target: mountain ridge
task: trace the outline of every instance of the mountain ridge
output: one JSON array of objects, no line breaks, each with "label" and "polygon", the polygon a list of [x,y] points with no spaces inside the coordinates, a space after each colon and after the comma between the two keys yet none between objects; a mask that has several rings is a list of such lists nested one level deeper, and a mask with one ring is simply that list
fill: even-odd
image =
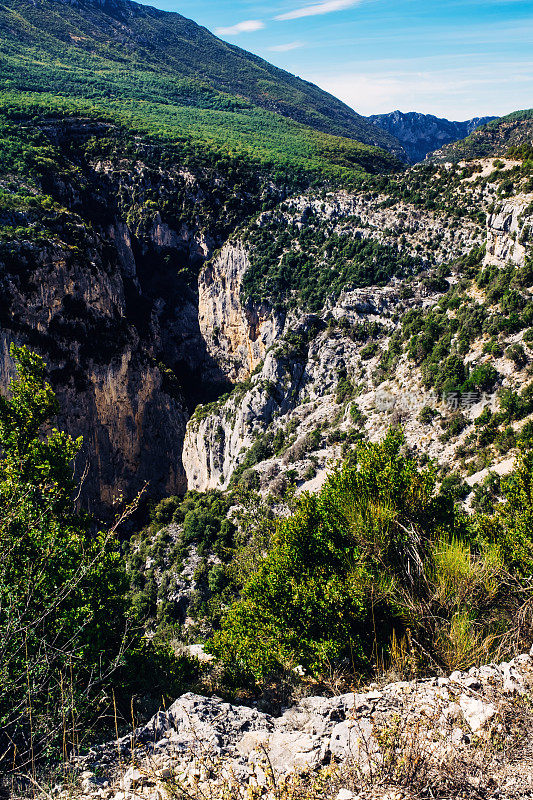
[{"label": "mountain ridge", "polygon": [[53,84],[55,93],[97,100],[125,99],[157,102],[207,109],[225,109],[237,113],[251,106],[275,113],[318,131],[381,147],[401,157],[404,152],[397,141],[385,132],[378,131],[364,118],[332,95],[258,57],[220,39],[203,27],[175,12],[166,12],[126,0],[42,0],[37,4],[24,0],[8,0],[0,9],[1,54],[4,58],[4,88],[26,91],[45,91]]},{"label": "mountain ridge", "polygon": [[472,132],[468,137],[457,142],[446,145],[432,154],[432,160],[456,162],[462,160],[507,156],[512,149],[523,158],[531,158],[531,152],[533,148],[533,109],[524,109],[494,120]]},{"label": "mountain ridge", "polygon": [[412,164],[424,160],[428,154],[441,147],[452,142],[463,139],[479,127],[498,117],[478,117],[462,122],[454,121],[418,112],[403,112],[396,110],[389,113],[372,115],[368,117],[370,121],[393,135],[401,142]]}]

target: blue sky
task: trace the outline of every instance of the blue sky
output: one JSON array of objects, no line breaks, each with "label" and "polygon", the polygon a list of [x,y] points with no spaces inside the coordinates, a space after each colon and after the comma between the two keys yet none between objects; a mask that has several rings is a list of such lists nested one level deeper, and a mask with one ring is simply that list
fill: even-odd
[{"label": "blue sky", "polygon": [[502,115],[518,109],[533,107],[533,0],[368,0],[236,0],[151,0],[151,5],[180,13],[207,27],[222,38],[261,56],[275,64],[319,85],[365,115],[395,110],[426,112],[456,120],[485,115]]}]

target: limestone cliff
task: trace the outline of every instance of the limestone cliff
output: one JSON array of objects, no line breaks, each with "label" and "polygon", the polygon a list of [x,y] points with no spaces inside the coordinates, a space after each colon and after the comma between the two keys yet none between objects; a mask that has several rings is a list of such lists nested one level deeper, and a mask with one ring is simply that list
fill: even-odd
[{"label": "limestone cliff", "polygon": [[198,409],[188,424],[183,449],[183,463],[186,471],[188,488],[202,490],[227,488],[235,468],[241,463],[246,451],[271,423],[275,416],[282,416],[297,405],[304,379],[304,363],[275,352],[269,352],[257,373],[246,383],[239,386],[226,402],[222,401]]},{"label": "limestone cliff", "polygon": [[60,168],[45,172],[33,188],[15,176],[0,182],[2,190],[18,190],[31,198],[25,206],[0,210],[0,321],[2,328],[1,387],[4,391],[14,368],[9,357],[9,342],[26,343],[44,355],[63,412],[58,422],[74,436],[83,435],[84,445],[77,466],[80,476],[88,468],[82,491],[83,504],[98,513],[108,513],[118,495],[130,500],[146,481],[151,496],[180,493],[187,489],[181,455],[186,421],[197,402],[211,397],[228,379],[208,352],[199,326],[196,278],[204,262],[240,222],[239,205],[252,212],[259,193],[252,179],[238,188],[200,167],[194,171],[170,160],[167,153],[143,142],[129,143],[114,126],[73,119],[42,123]]},{"label": "limestone cliff", "polygon": [[[509,262],[523,268],[527,260],[527,232],[531,223],[531,194],[523,194],[497,204],[482,233],[469,219],[459,222],[441,214],[429,214],[400,203],[395,208],[371,210],[373,204],[345,195],[319,200],[300,198],[287,204],[298,220],[304,218],[309,205],[340,225],[350,224],[370,236],[389,236],[391,228],[412,216],[412,222],[404,227],[405,247],[433,253],[426,271],[410,280],[393,281],[388,286],[345,291],[338,300],[317,316],[296,312],[289,314],[283,327],[269,328],[266,354],[250,378],[217,403],[199,407],[188,424],[182,456],[189,488],[202,490],[227,487],[236,469],[254,471],[254,486],[270,491],[282,488],[288,470],[301,489],[317,489],[329,468],[345,453],[342,442],[356,441],[362,432],[371,439],[380,439],[391,424],[402,423],[408,444],[448,467],[459,460],[457,454],[475,429],[474,422],[485,406],[473,403],[463,414],[462,428],[452,436],[442,435],[436,422],[429,426],[420,422],[419,414],[430,396],[421,371],[406,355],[396,358],[392,375],[381,368],[393,335],[408,312],[426,312],[440,301],[443,292],[464,280],[459,266],[440,287],[428,277],[429,265],[460,258],[485,243],[484,265],[503,266]],[[218,291],[206,282],[203,292],[204,315],[221,320],[219,299],[222,293],[232,305],[232,318],[239,321],[239,334],[220,336],[216,351],[219,363],[234,369],[234,358],[239,363],[253,345],[249,327],[247,343],[244,307],[234,292],[230,299],[226,294],[230,275],[236,290],[236,261],[244,273],[247,258],[243,243],[225,249],[216,261]],[[479,337],[466,356],[466,362],[494,365],[502,388],[523,386],[528,379],[523,365],[517,370],[507,357],[494,358],[482,352],[483,337]],[[435,418],[450,426],[455,409],[444,406],[440,399]],[[521,342],[529,359],[530,350],[521,333],[513,335],[507,343]],[[241,374],[246,377],[252,363],[248,362]],[[493,394],[490,401],[497,409],[497,395]],[[390,398],[384,405],[376,401],[381,397]]]},{"label": "limestone cliff", "polygon": [[267,349],[279,336],[283,328],[283,315],[276,314],[266,303],[258,307],[250,303],[241,303],[242,279],[249,265],[248,256],[244,243],[238,241],[225,244],[211,262],[204,267],[199,276],[198,311],[200,330],[205,341],[209,352],[231,381],[245,380],[264,358]]},{"label": "limestone cliff", "polygon": [[531,195],[519,195],[505,201],[490,214],[487,225],[487,242],[485,263],[492,264],[502,267],[509,263],[518,264],[524,264],[526,255],[524,233],[530,228],[526,227],[531,224],[529,206],[531,202]]}]

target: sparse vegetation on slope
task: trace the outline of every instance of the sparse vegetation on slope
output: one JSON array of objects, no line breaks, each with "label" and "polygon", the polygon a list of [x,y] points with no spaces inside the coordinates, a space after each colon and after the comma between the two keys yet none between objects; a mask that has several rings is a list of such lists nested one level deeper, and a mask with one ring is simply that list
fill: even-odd
[{"label": "sparse vegetation on slope", "polygon": [[246,240],[251,252],[251,263],[243,282],[243,296],[258,304],[266,301],[276,307],[292,307],[320,312],[329,298],[334,301],[344,289],[386,284],[393,277],[403,277],[414,274],[422,267],[422,260],[390,244],[383,244],[350,230],[350,220],[345,220],[344,231],[336,232],[334,222],[327,223],[311,212],[305,215],[305,225],[299,220],[289,220],[281,210],[261,216],[257,225],[249,230]]},{"label": "sparse vegetation on slope", "polygon": [[531,146],[533,139],[533,109],[516,112],[488,123],[472,133],[465,139],[446,146],[432,156],[436,161],[455,161],[506,156],[516,148]]}]

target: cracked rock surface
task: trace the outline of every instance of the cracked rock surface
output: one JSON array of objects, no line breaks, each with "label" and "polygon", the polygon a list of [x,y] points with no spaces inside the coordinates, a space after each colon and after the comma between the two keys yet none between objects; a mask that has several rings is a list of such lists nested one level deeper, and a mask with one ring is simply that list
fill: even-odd
[{"label": "cracked rock surface", "polygon": [[[533,685],[533,658],[524,653],[509,662],[454,672],[448,677],[390,683],[379,688],[375,683],[366,691],[331,697],[306,697],[276,718],[253,707],[233,705],[217,697],[205,697],[187,692],[164,711],[160,711],[145,725],[118,740],[93,748],[80,762],[85,795],[120,800],[139,794],[155,798],[165,796],[165,780],[170,779],[186,786],[211,785],[216,781],[231,780],[242,786],[268,787],[272,775],[279,781],[295,774],[308,774],[335,764],[358,765],[362,775],[384,762],[387,737],[400,729],[410,736],[416,731],[417,747],[436,762],[461,753],[480,752],[484,744],[506,734],[504,727],[509,708],[527,704]],[[533,751],[520,768],[525,782],[519,794],[494,793],[492,797],[533,797],[533,787],[527,788],[533,769]]]}]

